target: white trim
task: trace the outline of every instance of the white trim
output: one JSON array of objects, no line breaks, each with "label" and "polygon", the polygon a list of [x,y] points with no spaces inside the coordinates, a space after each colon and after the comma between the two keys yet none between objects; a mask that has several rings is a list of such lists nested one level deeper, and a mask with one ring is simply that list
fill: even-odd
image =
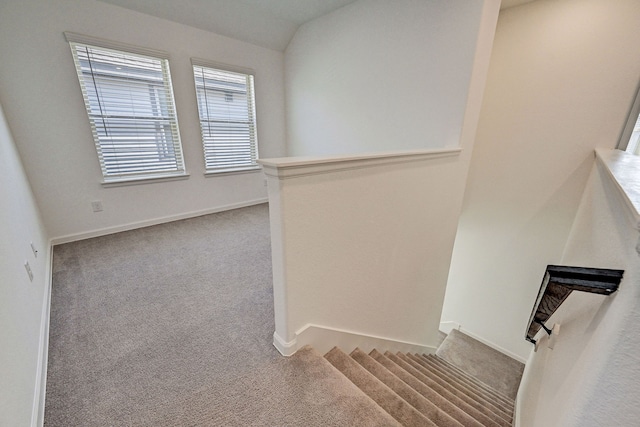
[{"label": "white trim", "polygon": [[44,291],[41,316],[41,321],[39,341],[39,352],[38,356],[34,398],[33,403],[31,421],[30,426],[37,427],[43,426],[44,420],[48,358],[50,316],[53,262],[53,245],[49,241],[47,257],[47,264],[45,272],[45,277],[46,285]]},{"label": "white trim", "polygon": [[530,370],[533,366],[532,364],[534,356],[534,350],[533,347],[530,351],[528,359],[525,363],[525,365],[515,400],[513,420],[513,427],[521,427],[522,423],[521,418],[523,401],[524,399],[523,394],[523,390],[528,387],[530,387],[529,383],[530,377]]},{"label": "white trim", "polygon": [[640,83],[639,85],[634,100],[630,108],[627,121],[622,131],[616,148],[623,151],[627,150],[634,128],[639,116],[640,112]]},{"label": "white trim", "polygon": [[148,184],[179,180],[187,180],[191,175],[185,171],[180,171],[179,173],[167,174],[159,174],[155,176],[151,176],[147,175],[145,176],[125,177],[111,178],[103,180],[100,184],[105,188],[118,187],[143,184]]},{"label": "white trim", "polygon": [[109,49],[128,52],[160,59],[170,59],[169,54],[164,51],[143,47],[128,44],[104,39],[71,32],[63,32],[64,35],[67,42],[72,43],[77,43]]},{"label": "white trim", "polygon": [[363,333],[311,324],[307,324],[296,333],[296,337],[291,342],[285,342],[274,332],[274,346],[285,356],[290,356],[306,345],[310,345],[321,354],[325,354],[334,347],[337,346],[346,352],[350,352],[357,347],[368,353],[375,348],[382,351],[405,352],[413,352],[431,354],[435,353],[437,347],[428,345],[371,335]]},{"label": "white trim", "polygon": [[56,245],[106,235],[135,229],[174,221],[196,217],[229,210],[256,205],[269,202],[267,197],[257,199],[200,210],[173,215],[135,222],[127,224],[99,229],[91,231],[61,236],[52,239],[52,244]]},{"label": "white trim", "polygon": [[296,353],[299,348],[297,345],[297,340],[295,339],[289,342],[284,341],[275,331],[273,337],[273,344],[276,348],[282,355],[287,357],[292,355]]},{"label": "white trim", "polygon": [[640,156],[618,150],[612,150],[596,149],[596,158],[608,173],[609,177],[616,187],[628,214],[629,214],[634,228],[640,231]]},{"label": "white trim", "polygon": [[513,420],[513,424],[512,422],[513,427],[521,427],[521,420],[520,415],[521,411],[522,399],[520,399],[520,393],[518,392],[516,396],[514,407]]},{"label": "white trim", "polygon": [[390,164],[439,159],[441,158],[457,156],[462,152],[461,147],[451,149],[435,149],[411,151],[403,151],[362,155],[333,156],[325,157],[294,157],[263,159],[259,159],[258,163],[262,165],[266,175],[277,177],[281,179],[358,169]]},{"label": "white trim", "polygon": [[242,74],[255,76],[255,72],[253,69],[244,67],[227,64],[205,59],[197,58],[191,58],[192,67],[195,66],[210,68]]},{"label": "white trim", "polygon": [[251,173],[262,172],[262,167],[259,165],[253,165],[255,166],[240,168],[236,168],[216,170],[205,171],[204,176],[208,178],[218,176],[224,176],[240,174],[247,173]]}]

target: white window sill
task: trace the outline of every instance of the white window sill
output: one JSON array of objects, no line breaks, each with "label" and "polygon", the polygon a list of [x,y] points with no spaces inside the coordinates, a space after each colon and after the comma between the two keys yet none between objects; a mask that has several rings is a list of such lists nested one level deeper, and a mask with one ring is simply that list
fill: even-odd
[{"label": "white window sill", "polygon": [[226,169],[222,169],[214,171],[207,171],[204,173],[205,177],[209,177],[222,176],[238,174],[247,173],[253,173],[260,172],[263,168],[259,165],[254,166],[242,168],[233,169],[235,168]]},{"label": "white window sill", "polygon": [[618,190],[620,195],[626,206],[636,229],[640,231],[640,157],[623,151],[618,150],[596,149],[596,156],[607,172]]},{"label": "white window sill", "polygon": [[100,184],[106,188],[145,184],[157,183],[171,181],[188,179],[190,175],[187,173],[176,175],[177,174],[169,175],[160,175],[156,177],[133,177],[104,181]]}]

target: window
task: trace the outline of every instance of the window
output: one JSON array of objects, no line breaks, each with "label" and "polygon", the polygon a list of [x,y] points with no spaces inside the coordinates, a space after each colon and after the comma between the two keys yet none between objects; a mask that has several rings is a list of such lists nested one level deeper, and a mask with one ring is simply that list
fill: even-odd
[{"label": "window", "polygon": [[638,89],[635,100],[631,108],[629,116],[618,145],[618,148],[636,155],[640,155],[640,89]]},{"label": "window", "polygon": [[640,116],[638,116],[635,122],[626,150],[627,151],[640,156]]},{"label": "window", "polygon": [[185,170],[175,108],[167,55],[163,53],[139,48],[119,50],[123,46],[108,42],[98,42],[79,35],[64,33],[70,45],[95,142],[105,183],[185,175]]},{"label": "window", "polygon": [[254,97],[254,80],[251,72],[244,72],[228,71],[209,67],[194,60],[193,65],[194,77],[204,150],[206,173],[226,172],[258,169],[257,159],[258,155]]}]

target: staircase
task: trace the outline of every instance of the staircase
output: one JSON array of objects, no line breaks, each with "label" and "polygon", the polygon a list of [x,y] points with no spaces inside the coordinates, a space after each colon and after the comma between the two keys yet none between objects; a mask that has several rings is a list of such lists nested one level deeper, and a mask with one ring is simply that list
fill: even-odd
[{"label": "staircase", "polygon": [[[453,332],[442,344],[436,355],[424,355],[405,353],[380,352],[374,349],[368,354],[357,348],[348,355],[335,346],[324,357],[361,390],[403,426],[444,426],[448,427],[473,426],[510,427],[513,421],[515,393],[522,373],[523,365],[457,331]],[[500,376],[509,378],[499,378],[496,384],[500,391],[458,367],[467,364],[470,360],[462,360],[471,348],[471,358],[487,366],[475,366],[476,372],[500,372]],[[456,366],[445,359],[452,355],[461,360]],[[439,357],[440,349],[443,357]]]}]

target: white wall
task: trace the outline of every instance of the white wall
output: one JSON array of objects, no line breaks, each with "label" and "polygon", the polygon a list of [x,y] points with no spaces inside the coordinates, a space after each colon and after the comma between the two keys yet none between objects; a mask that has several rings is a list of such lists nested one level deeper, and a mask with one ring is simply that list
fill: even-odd
[{"label": "white wall", "polygon": [[594,146],[615,147],[640,77],[640,39],[637,35],[637,24],[640,19],[640,2],[633,0],[559,0],[555,1],[539,0],[525,5],[504,10],[499,17],[489,74],[453,257],[442,320],[460,323],[464,329],[526,360],[532,345],[524,340],[526,324],[546,265],[559,262],[591,165]]},{"label": "white wall", "polygon": [[[190,57],[196,57],[253,69],[256,73],[256,94],[259,149],[261,157],[283,156],[285,151],[283,53],[266,49],[94,0],[9,0],[0,3],[0,94],[22,158],[49,233],[55,238],[142,223],[267,199],[261,172],[205,178],[200,132]],[[111,188],[103,188],[100,184],[102,178],[92,137],[69,47],[64,38],[63,31],[70,31],[168,52],[187,171],[192,175],[187,180]],[[102,199],[105,211],[93,214],[90,203]]]},{"label": "white wall", "polygon": [[288,156],[349,154],[381,151],[452,147],[458,147],[469,86],[469,74],[473,61],[479,21],[478,16],[483,4],[481,0],[424,1],[420,0],[361,0],[301,26],[285,52]]},{"label": "white wall", "polygon": [[[629,221],[628,209],[620,199],[614,183],[609,180],[607,173],[598,162],[591,174],[562,261],[566,265],[590,266],[626,270],[618,292],[609,297],[573,292],[546,325],[561,324],[560,332],[553,350],[547,348],[547,337],[541,337],[538,352],[530,354],[518,397],[522,402],[519,411],[522,426],[530,427],[557,426],[636,426],[640,417],[640,408],[637,403],[640,395],[640,272],[640,256],[635,249],[639,241],[638,222]],[[640,177],[637,173],[630,184],[637,186]],[[640,172],[640,159],[635,159],[636,169]]]},{"label": "white wall", "polygon": [[[0,426],[26,426],[31,424],[32,411],[35,403],[37,409],[42,349],[40,347],[43,330],[43,307],[48,297],[50,257],[48,239],[12,136],[0,105],[0,193],[0,385]],[[26,260],[33,271],[33,281],[29,280],[24,264]],[[30,241],[38,251],[37,258],[32,252]]]},{"label": "white wall", "polygon": [[[464,67],[455,71],[459,84],[465,91],[462,108],[449,112],[447,128],[462,151],[443,158],[418,150],[405,158],[388,153],[376,156],[370,154],[272,159],[268,161],[269,188],[276,325],[276,347],[295,350],[298,335],[309,324],[330,329],[429,346],[437,343],[437,329],[460,207],[477,124],[499,6],[498,0],[482,2],[428,2],[429,18],[422,2],[392,2],[400,10],[385,17],[390,11],[381,1],[360,2],[306,25],[302,32],[305,48],[314,55],[305,56],[304,62],[338,64],[344,48],[333,44],[337,21],[344,30],[350,25],[364,32],[340,34],[356,57],[362,45],[365,50],[371,47],[365,34],[385,34],[389,40],[380,49],[381,61],[396,46],[408,41],[393,35],[403,33],[397,26],[396,17],[414,15],[427,24],[421,39],[413,41],[415,50],[431,35],[440,52],[447,56],[452,31],[464,40],[464,50],[472,55]],[[378,150],[384,148],[365,126],[389,136],[396,127],[394,122],[379,123],[376,108],[367,97],[358,100],[357,107],[345,110],[340,100],[329,97],[323,100],[328,111],[341,111],[342,116],[324,116],[321,129],[312,123],[318,116],[305,118],[290,114],[288,125],[294,141],[304,142],[306,154],[324,151],[352,118],[354,131],[340,137],[345,149],[356,152],[360,149]],[[351,93],[357,98],[361,67],[352,64],[357,71],[345,70],[340,83],[345,88],[357,88]],[[385,150],[398,149],[401,155],[415,141],[406,135],[398,135]],[[379,88],[396,85],[397,80],[394,76],[376,74],[368,79]],[[296,82],[309,78],[308,70],[288,66],[286,80]],[[452,3],[465,20],[452,20],[446,25],[435,25],[432,17],[450,18]],[[304,92],[287,95],[294,111],[303,109]],[[437,96],[443,106],[458,96],[459,86]],[[412,83],[416,91],[428,90],[439,83],[420,79]],[[393,105],[397,116],[412,115],[415,105]],[[414,135],[424,132],[423,121],[415,117],[408,132]],[[295,49],[286,51],[288,56],[302,48],[302,41],[294,39]],[[441,80],[444,87],[448,87],[448,74],[430,77]],[[422,114],[427,121],[432,112],[423,104]],[[416,62],[406,60],[401,66],[411,68]],[[327,81],[327,92],[333,91],[333,82]],[[416,50],[416,55],[431,55]],[[470,33],[466,27],[476,28]]]}]

